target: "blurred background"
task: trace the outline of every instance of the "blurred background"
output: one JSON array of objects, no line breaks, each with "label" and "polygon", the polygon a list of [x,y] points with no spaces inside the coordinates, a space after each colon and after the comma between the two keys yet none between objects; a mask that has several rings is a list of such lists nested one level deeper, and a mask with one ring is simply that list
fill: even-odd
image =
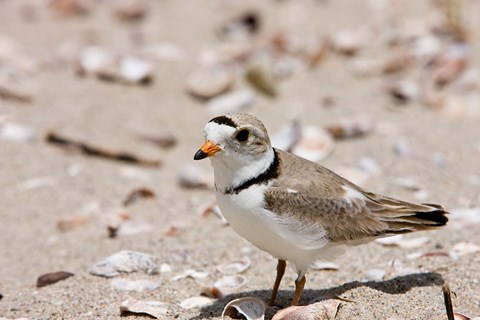
[{"label": "blurred background", "polygon": [[[468,314],[480,316],[479,284],[480,150],[480,0],[401,1],[397,0],[309,0],[249,1],[227,0],[183,1],[155,0],[5,0],[0,2],[0,226],[0,317],[42,319],[73,319],[118,318],[118,307],[127,294],[103,278],[89,274],[94,263],[121,250],[134,250],[154,256],[166,271],[149,277],[162,285],[152,291],[128,293],[138,298],[168,302],[168,318],[218,318],[229,297],[217,300],[209,307],[187,309],[179,304],[185,299],[202,294],[202,288],[220,278],[216,265],[244,257],[249,258],[248,283],[237,291],[266,298],[273,282],[275,261],[234,234],[222,221],[214,200],[212,169],[207,161],[193,163],[193,155],[203,142],[203,125],[214,116],[235,112],[249,112],[263,120],[275,146],[318,162],[367,189],[409,201],[439,203],[455,213],[449,229],[429,234],[419,246],[369,244],[338,260],[336,271],[315,271],[304,298],[308,304],[327,291],[352,281],[396,279],[402,273],[391,261],[401,261],[407,270],[440,270],[458,294],[453,306]],[[337,319],[387,319],[393,311],[407,319],[427,319],[443,312],[442,293],[429,281],[397,296],[361,286],[337,293],[361,302],[380,301],[382,306],[348,304],[340,308]],[[40,290],[35,287],[37,276],[62,269],[76,276]],[[189,268],[210,273],[205,279],[171,280]],[[280,303],[289,301],[295,275],[292,271],[286,277]],[[375,269],[385,271],[369,274],[364,271]]]}]

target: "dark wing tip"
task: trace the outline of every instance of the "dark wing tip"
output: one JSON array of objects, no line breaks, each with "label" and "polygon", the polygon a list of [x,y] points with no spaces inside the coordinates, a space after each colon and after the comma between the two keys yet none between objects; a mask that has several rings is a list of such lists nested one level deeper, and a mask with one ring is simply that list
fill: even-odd
[{"label": "dark wing tip", "polygon": [[416,212],[414,216],[414,217],[424,221],[429,222],[434,226],[443,226],[447,224],[448,220],[446,216],[447,212],[442,209],[438,209],[434,210],[425,212]]}]

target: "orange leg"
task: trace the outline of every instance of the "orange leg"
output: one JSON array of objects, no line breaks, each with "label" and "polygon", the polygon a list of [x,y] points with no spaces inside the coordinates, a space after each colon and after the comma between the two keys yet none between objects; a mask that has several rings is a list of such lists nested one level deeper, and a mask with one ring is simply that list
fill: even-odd
[{"label": "orange leg", "polygon": [[298,305],[298,303],[301,297],[306,281],[306,279],[304,275],[301,276],[301,278],[299,274],[299,276],[295,281],[295,287],[296,285],[295,294],[292,302],[292,306],[294,306]]},{"label": "orange leg", "polygon": [[285,272],[286,266],[286,261],[284,260],[280,260],[279,258],[277,266],[277,273],[275,283],[272,292],[271,297],[269,301],[269,305],[273,307],[276,298],[281,281]]}]

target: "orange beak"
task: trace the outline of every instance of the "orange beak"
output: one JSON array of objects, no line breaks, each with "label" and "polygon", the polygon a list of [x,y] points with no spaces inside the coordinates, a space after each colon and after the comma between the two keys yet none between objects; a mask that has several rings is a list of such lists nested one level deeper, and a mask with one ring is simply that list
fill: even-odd
[{"label": "orange beak", "polygon": [[221,150],[221,148],[212,142],[207,140],[195,154],[194,156],[194,160],[200,160],[209,157],[213,156],[216,153]]}]

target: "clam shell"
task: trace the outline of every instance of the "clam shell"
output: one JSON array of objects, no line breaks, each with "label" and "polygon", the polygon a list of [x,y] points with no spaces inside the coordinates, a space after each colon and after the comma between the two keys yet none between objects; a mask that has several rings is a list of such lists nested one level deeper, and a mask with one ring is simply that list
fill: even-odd
[{"label": "clam shell", "polygon": [[168,310],[167,308],[168,304],[163,302],[153,301],[141,301],[131,297],[127,297],[129,298],[121,303],[120,308],[120,315],[128,315],[129,313],[140,314],[147,314],[155,318],[159,319],[163,319],[167,314]]},{"label": "clam shell", "polygon": [[103,260],[96,263],[90,268],[89,273],[93,275],[105,277],[114,277],[119,275],[122,273],[128,273],[140,271],[144,271],[148,274],[158,274],[158,268],[156,259],[150,255],[139,252],[125,250],[110,256]]},{"label": "clam shell", "polygon": [[206,99],[211,98],[228,90],[233,85],[234,79],[233,75],[227,68],[219,66],[215,66],[211,67],[203,67],[193,72],[187,77],[186,88],[189,93],[197,97]]},{"label": "clam shell", "polygon": [[226,316],[229,316],[230,318],[237,319],[239,314],[243,315],[247,320],[264,320],[267,307],[266,303],[262,300],[252,297],[245,297],[230,301],[225,307],[222,313],[222,320],[227,319]]},{"label": "clam shell", "polygon": [[275,314],[272,320],[294,320],[298,319],[307,320],[332,320],[335,318],[340,302],[337,300],[328,300],[322,301],[309,305],[305,306],[292,306],[285,309],[281,310]]},{"label": "clam shell", "polygon": [[184,300],[180,303],[180,306],[184,309],[190,309],[204,306],[209,304],[214,300],[212,299],[207,297],[199,296],[198,297],[194,297],[188,298]]},{"label": "clam shell", "polygon": [[321,160],[325,158],[333,152],[334,146],[334,142],[332,136],[328,132],[323,129],[316,127],[308,126],[303,128],[302,132],[302,136],[298,143],[293,147],[292,152],[297,155],[301,157],[305,158],[311,161],[316,162]]}]

